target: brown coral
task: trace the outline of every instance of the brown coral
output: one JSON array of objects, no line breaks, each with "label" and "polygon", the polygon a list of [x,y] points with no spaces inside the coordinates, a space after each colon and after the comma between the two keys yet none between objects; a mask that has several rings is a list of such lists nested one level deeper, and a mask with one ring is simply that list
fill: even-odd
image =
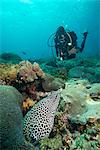
[{"label": "brown coral", "polygon": [[33,65],[28,61],[23,61],[18,65],[20,65],[19,74],[20,79],[24,81],[25,82],[33,82],[36,78],[37,80],[39,76],[40,77],[43,78],[45,74],[44,73],[41,68],[40,68],[38,63],[34,63]]},{"label": "brown coral", "polygon": [[45,74],[40,67],[38,63],[34,62],[33,67],[34,72],[35,71],[38,77],[44,78],[45,76]]},{"label": "brown coral", "polygon": [[2,64],[0,66],[0,77],[1,83],[4,83],[5,81],[5,83],[10,85],[12,81],[16,80],[17,78],[17,74],[19,70],[19,66],[18,65],[14,65],[6,64],[8,65]]},{"label": "brown coral", "polygon": [[28,61],[23,61],[19,64],[20,68],[19,71],[19,75],[20,79],[26,82],[31,82],[35,80],[36,79],[37,79],[36,73],[32,70],[32,64]]},{"label": "brown coral", "polygon": [[18,64],[20,65],[5,64],[0,64],[0,78],[1,82],[0,80],[1,84],[3,80],[4,81],[7,82],[5,83],[10,85],[12,81],[16,81],[17,79],[22,82],[23,80],[25,83],[32,82],[36,79],[41,78],[42,78],[46,75],[45,74],[40,67],[38,63],[34,63],[33,65],[28,61],[22,61]]},{"label": "brown coral", "polygon": [[38,91],[37,89],[37,85],[33,83],[29,83],[31,84],[26,85],[25,91],[24,92],[28,94],[28,96],[37,101],[41,100],[40,99],[45,97],[45,95],[46,97],[48,93],[42,91]]},{"label": "brown coral", "polygon": [[33,99],[28,98],[23,102],[23,106],[21,107],[23,107],[23,111],[26,111],[36,103],[36,101],[31,100]]}]

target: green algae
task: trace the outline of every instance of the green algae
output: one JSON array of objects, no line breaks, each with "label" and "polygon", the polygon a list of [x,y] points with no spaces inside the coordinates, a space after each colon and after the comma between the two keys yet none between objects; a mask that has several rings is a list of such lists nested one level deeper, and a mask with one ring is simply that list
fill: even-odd
[{"label": "green algae", "polygon": [[55,150],[60,148],[63,147],[62,140],[62,139],[61,135],[57,135],[55,138],[49,139],[51,138],[46,138],[40,141],[40,149],[43,150],[48,150],[46,149],[51,150]]}]

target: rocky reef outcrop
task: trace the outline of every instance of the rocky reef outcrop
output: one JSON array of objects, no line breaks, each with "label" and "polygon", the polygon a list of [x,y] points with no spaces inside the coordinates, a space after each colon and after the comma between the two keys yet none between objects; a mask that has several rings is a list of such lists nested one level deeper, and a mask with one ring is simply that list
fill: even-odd
[{"label": "rocky reef outcrop", "polygon": [[59,78],[55,78],[55,77],[49,74],[45,74],[45,73],[41,68],[39,64],[35,62],[33,64],[28,61],[21,61],[20,63],[15,65],[16,64],[1,64],[0,67],[0,84],[3,85],[10,85],[14,87],[20,92],[21,92],[24,97],[23,110],[25,112],[27,112],[28,107],[29,108],[42,98],[46,96],[47,95],[46,92],[51,92],[49,91],[57,90],[64,86],[64,84],[66,82]]},{"label": "rocky reef outcrop", "polygon": [[60,78],[53,78],[55,77],[49,74],[46,74],[45,78],[42,80],[42,86],[44,90],[44,91],[49,92],[55,90],[53,91],[60,89],[60,88],[64,88],[65,86],[65,81]]},{"label": "rocky reef outcrop", "polygon": [[[82,59],[75,59],[64,61],[42,61],[38,63],[34,62],[32,63],[28,61],[23,61],[18,64],[0,64],[0,104],[2,109],[0,109],[0,114],[2,115],[0,125],[0,131],[1,137],[2,149],[13,150],[22,149],[29,150],[34,149],[45,150],[43,149],[52,150],[72,150],[76,149],[81,150],[82,149],[88,150],[93,149],[99,150],[100,148],[99,142],[100,130],[100,77],[99,79],[100,71],[100,60],[93,58],[86,58]],[[60,92],[60,98],[57,94],[60,88],[62,89]],[[24,119],[24,136],[23,131],[22,123]],[[29,142],[33,143],[36,141],[35,146]]]},{"label": "rocky reef outcrop", "polygon": [[14,53],[9,52],[5,52],[1,54],[0,55],[0,63],[5,63],[16,64],[20,62],[21,61],[22,61],[21,57]]},{"label": "rocky reef outcrop", "polygon": [[20,66],[18,75],[21,80],[25,82],[31,82],[35,80],[36,79],[40,78],[44,78],[45,76],[45,74],[40,67],[38,63],[35,62],[33,65],[28,61],[23,61],[21,62],[20,62],[19,66]]},{"label": "rocky reef outcrop", "polygon": [[62,78],[67,80],[69,78],[73,78],[88,79],[89,82],[94,83],[100,83],[100,59],[96,58],[76,58],[74,59],[62,61],[58,61],[52,60],[53,61],[48,61],[41,65],[42,68],[45,73],[50,73],[51,75],[58,76]]},{"label": "rocky reef outcrop", "polygon": [[[74,121],[81,123],[86,124],[87,120],[92,117],[97,118],[99,118],[100,114],[100,110],[99,112],[100,106],[100,102],[99,100],[95,101],[96,100],[92,99],[91,94],[93,90],[95,94],[96,94],[99,88],[100,91],[100,84],[97,84],[89,85],[88,81],[84,80],[79,80],[73,81],[75,80],[70,80],[67,84],[66,82],[66,86],[65,88],[62,92],[62,99],[61,103],[62,103],[63,110],[66,110],[68,117],[69,118]],[[94,91],[93,88],[94,86],[95,90]],[[65,106],[64,108],[63,106],[64,104]]]},{"label": "rocky reef outcrop", "polygon": [[91,97],[91,92],[94,91],[95,95],[98,91],[99,88],[100,90],[100,84],[92,84],[92,85],[87,81],[89,80],[78,80],[74,79],[76,80],[70,80],[67,82],[66,83],[65,89],[63,89],[61,93],[61,97],[57,112],[56,113],[54,124],[54,126],[51,133],[49,138],[46,138],[40,141],[40,149],[42,150],[45,148],[51,149],[53,150],[54,148],[59,150],[62,149],[73,149],[71,150],[78,149],[91,149],[91,148],[99,150],[99,138],[100,114],[100,110],[99,112],[100,106],[100,99],[96,101]]},{"label": "rocky reef outcrop", "polygon": [[23,134],[22,122],[23,118],[21,107],[22,107],[22,103],[23,99],[22,96],[14,87],[1,85],[0,88],[0,144],[1,150],[13,150],[18,149],[23,150],[25,147],[25,150],[31,149],[32,150],[33,150],[33,146],[28,144],[25,140]]}]

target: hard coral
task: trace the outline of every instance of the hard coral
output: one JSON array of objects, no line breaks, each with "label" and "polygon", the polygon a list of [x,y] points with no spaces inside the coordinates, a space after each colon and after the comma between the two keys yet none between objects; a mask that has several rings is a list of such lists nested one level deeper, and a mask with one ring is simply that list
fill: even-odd
[{"label": "hard coral", "polygon": [[35,71],[38,77],[44,78],[45,76],[45,74],[40,67],[38,63],[34,62],[33,67],[34,72]]},{"label": "hard coral", "polygon": [[43,90],[38,91],[40,90],[37,90],[37,85],[34,84],[34,83],[30,83],[26,85],[24,91],[29,97],[37,101],[38,101],[42,98],[44,98],[47,94],[48,93],[41,91]]},{"label": "hard coral", "polygon": [[12,65],[8,64],[10,65],[6,64],[8,65],[2,64],[0,66],[0,79],[2,83],[5,82],[5,83],[10,85],[12,81],[16,80],[17,78],[17,74],[19,70],[19,66],[17,65]]},{"label": "hard coral", "polygon": [[37,79],[36,73],[32,70],[32,64],[28,61],[24,61],[20,62],[19,66],[20,64],[19,75],[20,79],[26,82],[31,82],[35,80],[36,79]]},{"label": "hard coral", "polygon": [[32,100],[33,99],[28,98],[23,102],[23,106],[21,107],[23,107],[23,111],[25,111],[29,109],[31,107],[37,102]]},{"label": "hard coral", "polygon": [[57,90],[61,88],[64,88],[65,84],[63,80],[59,78],[55,78],[55,77],[49,74],[46,74],[42,82],[42,86],[44,90],[44,91],[49,92],[53,90]]},{"label": "hard coral", "polygon": [[0,79],[0,85],[6,85],[6,82]]},{"label": "hard coral", "polygon": [[[56,136],[59,135],[62,137],[61,140],[63,144],[63,147],[56,148],[58,149],[56,150],[67,149],[65,150],[70,149],[70,150],[75,149],[79,150],[82,149],[90,150],[91,148],[99,150],[99,131],[100,126],[99,109],[98,109],[100,104],[99,101],[93,101],[93,99],[91,99],[88,93],[89,90],[91,94],[90,88],[84,88],[89,84],[87,81],[83,80],[77,81],[71,81],[68,83],[66,83],[66,86],[64,90],[62,90],[61,95],[61,99],[58,108],[58,112],[56,112],[56,114],[54,124],[52,131],[49,136],[48,140],[56,139]],[[45,142],[45,138],[44,140],[40,141],[40,144],[41,148],[47,149],[51,148],[48,143]],[[52,149],[55,149],[56,143],[54,144]],[[95,96],[97,98],[98,95],[92,95]],[[85,116],[86,119],[82,118]],[[65,96],[64,94],[65,92]]]},{"label": "hard coral", "polygon": [[36,78],[37,80],[39,76],[40,78],[44,77],[45,74],[44,73],[39,66],[39,64],[35,63],[33,65],[28,61],[23,61],[21,62],[20,62],[19,66],[20,64],[19,75],[20,79],[24,81],[25,82],[33,82]]},{"label": "hard coral", "polygon": [[22,61],[21,57],[14,53],[9,53],[5,52],[1,54],[0,57],[2,61],[0,62],[7,63],[11,63],[16,64],[20,62],[21,61]]}]

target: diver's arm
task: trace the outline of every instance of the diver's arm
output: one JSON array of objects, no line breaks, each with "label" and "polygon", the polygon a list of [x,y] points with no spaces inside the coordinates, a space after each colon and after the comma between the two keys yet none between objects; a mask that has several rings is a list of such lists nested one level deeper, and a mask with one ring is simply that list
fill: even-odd
[{"label": "diver's arm", "polygon": [[84,48],[87,36],[88,32],[84,32],[83,35],[84,37],[82,43],[81,42],[80,52],[82,52]]}]

